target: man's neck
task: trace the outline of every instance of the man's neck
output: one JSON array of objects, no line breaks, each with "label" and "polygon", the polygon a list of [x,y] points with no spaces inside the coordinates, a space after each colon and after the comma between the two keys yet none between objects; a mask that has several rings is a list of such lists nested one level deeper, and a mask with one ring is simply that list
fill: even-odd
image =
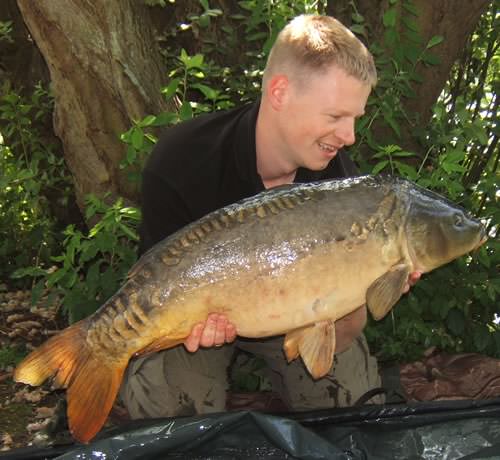
[{"label": "man's neck", "polygon": [[267,179],[261,176],[265,187],[267,189],[278,186],[293,183],[294,179],[295,179],[296,171],[288,175],[285,175],[278,177],[270,179]]},{"label": "man's neck", "polygon": [[257,171],[261,177],[266,189],[277,186],[292,183],[297,172],[297,167],[288,163],[285,159],[280,156],[280,149],[279,145],[275,145],[276,136],[268,136],[273,128],[266,121],[266,114],[261,103],[259,114],[257,118],[256,133],[256,153]]}]

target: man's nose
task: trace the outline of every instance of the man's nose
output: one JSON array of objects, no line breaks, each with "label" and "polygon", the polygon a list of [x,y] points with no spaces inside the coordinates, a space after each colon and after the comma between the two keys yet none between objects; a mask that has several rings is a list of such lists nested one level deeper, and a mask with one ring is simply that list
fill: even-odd
[{"label": "man's nose", "polygon": [[337,137],[341,140],[343,144],[348,146],[354,144],[355,140],[355,122],[354,118],[352,119],[346,118],[340,127],[337,133]]}]

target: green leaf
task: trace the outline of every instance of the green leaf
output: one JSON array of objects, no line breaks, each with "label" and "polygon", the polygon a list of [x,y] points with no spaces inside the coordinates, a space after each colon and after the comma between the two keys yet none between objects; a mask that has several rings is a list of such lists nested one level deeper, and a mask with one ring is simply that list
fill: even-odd
[{"label": "green leaf", "polygon": [[463,312],[456,308],[452,308],[448,313],[446,321],[446,324],[449,330],[455,335],[460,336],[464,333],[465,327],[465,318]]},{"label": "green leaf", "polygon": [[396,22],[397,12],[395,7],[391,7],[384,13],[383,18],[383,23],[385,27],[390,28],[394,28],[396,24]]},{"label": "green leaf", "polygon": [[389,161],[387,160],[383,160],[375,165],[373,168],[371,173],[375,175],[376,174],[377,174],[385,168],[389,163]]},{"label": "green leaf", "polygon": [[219,93],[218,91],[206,85],[200,83],[196,83],[191,85],[191,87],[199,90],[206,98],[210,100],[214,100],[218,98],[217,97]]},{"label": "green leaf", "polygon": [[99,249],[96,244],[92,241],[84,241],[86,242],[82,243],[80,259],[80,263],[84,264],[85,263],[95,258],[99,250]]},{"label": "green leaf", "polygon": [[162,93],[165,97],[167,100],[173,96],[176,92],[179,85],[181,81],[181,78],[173,78],[169,83],[167,87],[162,89]]},{"label": "green leaf", "polygon": [[367,36],[365,26],[360,24],[354,24],[350,26],[350,30],[354,33],[365,37]]},{"label": "green leaf", "polygon": [[394,161],[394,164],[399,173],[405,177],[409,178],[411,180],[416,180],[418,175],[416,170],[414,167],[404,163],[398,161]]},{"label": "green leaf", "polygon": [[354,22],[359,23],[363,23],[364,21],[364,17],[360,14],[356,12],[354,13],[353,13],[351,17]]},{"label": "green leaf", "polygon": [[458,163],[464,160],[466,151],[462,150],[459,150],[454,149],[446,151],[444,159],[445,158],[446,163]]},{"label": "green leaf", "polygon": [[410,2],[403,2],[402,5],[404,9],[415,16],[419,16],[419,13],[416,7]]},{"label": "green leaf", "polygon": [[134,241],[138,241],[139,239],[138,235],[131,229],[124,224],[120,222],[119,225],[120,228],[123,232],[126,235],[131,239]]},{"label": "green leaf", "polygon": [[401,150],[402,151],[395,151],[393,154],[393,156],[400,157],[411,157],[416,155],[415,153]]},{"label": "green leaf", "polygon": [[481,352],[485,350],[489,344],[491,339],[491,335],[486,326],[478,326],[474,328],[473,338],[474,344],[478,351]]},{"label": "green leaf", "polygon": [[428,49],[429,49],[441,43],[444,39],[444,37],[443,36],[435,35],[437,36],[433,36],[429,41],[426,47]]},{"label": "green leaf", "polygon": [[153,115],[149,115],[139,122],[138,126],[143,127],[151,126],[155,121],[156,119],[157,118]]},{"label": "green leaf", "polygon": [[131,142],[134,149],[139,150],[142,148],[144,140],[144,132],[139,128],[134,127],[131,134]]},{"label": "green leaf", "polygon": [[66,275],[67,271],[67,270],[63,268],[58,269],[48,276],[47,281],[47,288],[49,289],[53,287],[60,280]]},{"label": "green leaf", "polygon": [[413,32],[419,32],[419,27],[417,22],[413,19],[408,18],[403,16],[402,19],[402,21],[406,28]]},{"label": "green leaf", "polygon": [[458,172],[459,173],[463,173],[466,169],[465,167],[456,163],[448,162],[444,161],[441,163],[441,167],[448,173]]},{"label": "green leaf", "polygon": [[398,137],[401,137],[400,132],[399,126],[390,113],[386,111],[383,112],[383,117],[385,121],[389,124]]},{"label": "green leaf", "polygon": [[422,54],[422,61],[427,64],[432,65],[439,65],[441,62],[440,58],[436,55],[432,53],[426,52]]},{"label": "green leaf", "polygon": [[162,112],[157,116],[153,125],[154,126],[162,126],[169,125],[175,123],[179,120],[179,115],[175,112]]},{"label": "green leaf", "polygon": [[246,37],[246,40],[250,41],[254,41],[264,39],[268,37],[268,34],[264,32],[260,32],[252,34],[251,34]]},{"label": "green leaf", "polygon": [[12,273],[10,277],[14,279],[17,279],[22,278],[26,276],[29,276],[34,278],[40,276],[44,276],[46,275],[46,271],[38,267],[29,267],[25,268],[20,268],[16,270]]},{"label": "green leaf", "polygon": [[487,145],[489,140],[486,131],[485,127],[478,123],[484,123],[483,119],[478,121],[480,122],[472,123],[470,126],[475,136],[479,142],[483,145]]},{"label": "green leaf", "polygon": [[179,114],[182,121],[187,120],[192,118],[193,117],[193,113],[192,108],[189,102],[190,101],[184,101],[179,111]]},{"label": "green leaf", "polygon": [[188,59],[187,61],[187,65],[186,65],[188,69],[197,68],[201,68],[203,64],[204,56],[201,54],[197,54]]}]

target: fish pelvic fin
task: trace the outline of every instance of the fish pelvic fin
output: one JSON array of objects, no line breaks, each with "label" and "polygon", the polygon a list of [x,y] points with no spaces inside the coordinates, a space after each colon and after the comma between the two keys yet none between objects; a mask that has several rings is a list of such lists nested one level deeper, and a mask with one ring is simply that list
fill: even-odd
[{"label": "fish pelvic fin", "polygon": [[404,264],[399,264],[394,266],[386,273],[375,280],[367,290],[366,299],[367,306],[375,320],[380,320],[387,314],[400,298],[410,273],[409,267]]},{"label": "fish pelvic fin", "polygon": [[69,327],[43,344],[24,359],[17,367],[14,373],[14,380],[34,386],[41,385],[48,377],[54,377],[54,388],[67,388],[67,412],[70,430],[73,436],[78,440],[85,443],[91,440],[104,424],[111,409],[119,389],[127,362],[122,363],[114,362],[108,364],[97,358],[86,341],[87,324],[85,319]]},{"label": "fish pelvic fin", "polygon": [[300,355],[308,371],[314,379],[318,379],[324,376],[332,369],[335,349],[335,324],[333,320],[325,320],[317,323],[311,326],[292,331],[286,335],[284,345],[285,354],[289,362]]},{"label": "fish pelvic fin", "polygon": [[283,348],[288,363],[294,360],[300,356],[299,346],[304,330],[309,327],[298,328],[287,333],[284,339]]}]

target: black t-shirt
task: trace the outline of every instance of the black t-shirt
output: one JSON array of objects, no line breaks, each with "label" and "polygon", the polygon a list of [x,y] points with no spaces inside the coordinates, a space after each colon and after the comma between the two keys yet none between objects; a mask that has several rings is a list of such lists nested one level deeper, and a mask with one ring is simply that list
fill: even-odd
[{"label": "black t-shirt", "polygon": [[[207,114],[177,125],[166,130],[157,143],[144,169],[142,189],[142,223],[140,231],[140,253],[143,253],[159,241],[191,222],[217,209],[263,191],[265,188],[256,166],[256,151],[255,134],[259,102],[233,109]],[[294,182],[308,182],[322,179],[347,177],[357,175],[358,170],[345,151],[340,151],[324,170],[316,171],[300,168],[297,172]]]}]

